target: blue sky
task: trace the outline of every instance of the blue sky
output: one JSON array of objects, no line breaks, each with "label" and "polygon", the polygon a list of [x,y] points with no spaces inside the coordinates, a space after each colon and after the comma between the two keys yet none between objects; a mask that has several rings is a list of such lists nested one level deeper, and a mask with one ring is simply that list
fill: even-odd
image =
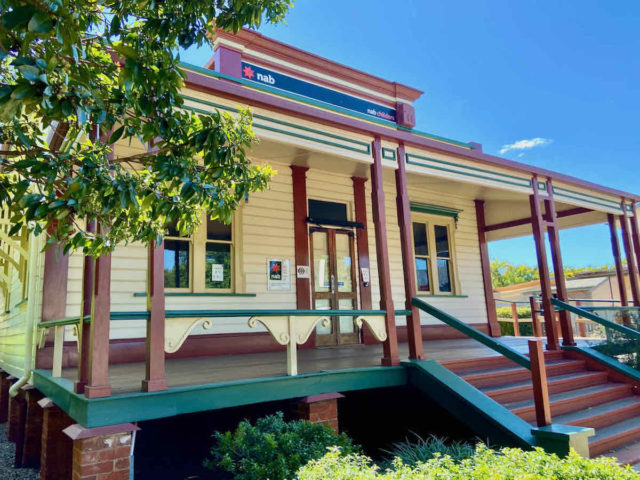
[{"label": "blue sky", "polygon": [[[518,141],[540,139],[528,143],[536,146],[506,151],[502,156],[640,194],[640,33],[640,1],[632,0],[609,2],[594,0],[556,2],[459,0],[453,1],[389,0],[297,0],[284,25],[266,26],[259,31],[276,39],[361,70],[424,90],[425,94],[416,104],[417,129],[451,138],[482,143],[485,152],[495,154]],[[613,263],[607,227],[600,225],[561,232],[561,239],[565,264],[575,266]],[[491,243],[490,255],[517,263],[536,264],[531,238]],[[184,61],[202,65],[211,55],[207,48],[183,53]]]}]

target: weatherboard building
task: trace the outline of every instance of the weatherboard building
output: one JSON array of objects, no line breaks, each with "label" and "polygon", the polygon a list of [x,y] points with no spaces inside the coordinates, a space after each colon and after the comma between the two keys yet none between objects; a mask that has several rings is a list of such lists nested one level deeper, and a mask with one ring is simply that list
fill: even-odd
[{"label": "weatherboard building", "polygon": [[[556,324],[549,273],[553,269],[558,300],[567,300],[558,230],[608,222],[614,234],[621,227],[623,242],[612,234],[613,253],[621,273],[623,251],[629,267],[627,303],[640,305],[638,270],[640,247],[636,206],[640,196],[483,153],[481,144],[444,138],[415,130],[414,103],[423,92],[327,60],[244,29],[236,35],[219,32],[214,41],[214,57],[204,66],[183,65],[187,78],[183,93],[185,108],[198,112],[252,110],[258,142],[249,153],[255,163],[268,163],[277,171],[267,191],[252,195],[237,211],[230,226],[206,219],[192,237],[180,237],[172,228],[160,246],[127,245],[95,260],[78,253],[64,256],[51,249],[41,254],[45,237],[8,237],[9,218],[0,218],[0,281],[5,312],[0,317],[0,421],[7,421],[20,465],[41,465],[42,479],[128,478],[136,423],[190,413],[290,399],[301,404],[300,414],[339,428],[339,398],[352,392],[407,385],[437,401],[481,436],[520,446],[540,445],[560,451],[570,443],[584,454],[597,455],[640,439],[640,430],[621,427],[609,435],[597,435],[612,424],[605,420],[558,423],[558,416],[572,412],[570,403],[554,404],[554,394],[615,382],[618,398],[632,398],[638,381],[576,348],[568,310],[561,310]],[[533,234],[541,277],[541,305],[545,353],[501,340],[489,270],[487,242]],[[114,144],[115,157],[146,151],[146,145]],[[573,405],[603,404],[615,397],[590,396]],[[619,425],[630,417],[621,414],[607,420]],[[455,338],[457,348],[433,347]]]}]

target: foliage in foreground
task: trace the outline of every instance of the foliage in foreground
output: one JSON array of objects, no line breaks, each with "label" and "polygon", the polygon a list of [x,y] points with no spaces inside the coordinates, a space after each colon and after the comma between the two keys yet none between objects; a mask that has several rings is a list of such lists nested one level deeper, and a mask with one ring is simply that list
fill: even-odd
[{"label": "foliage in foreground", "polygon": [[412,466],[418,463],[425,462],[437,456],[442,456],[447,455],[457,462],[473,456],[475,449],[471,444],[463,442],[449,441],[445,438],[432,435],[424,439],[414,433],[415,439],[410,439],[392,444],[391,449],[384,451],[393,458],[399,458],[406,465]]},{"label": "foliage in foreground", "polygon": [[[215,35],[213,24],[224,30],[238,31],[242,26],[258,27],[263,20],[275,23],[282,20],[293,0],[71,0],[0,0],[0,207],[10,210],[12,228],[10,235],[17,234],[24,225],[37,234],[47,230],[51,242],[58,241],[68,249],[82,249],[93,256],[111,251],[119,241],[140,241],[148,243],[163,235],[167,224],[176,220],[181,234],[191,234],[198,225],[203,212],[226,221],[247,194],[265,189],[272,173],[269,168],[252,165],[245,152],[254,140],[250,113],[243,110],[236,116],[214,110],[197,112],[186,107],[181,92],[187,75],[180,67],[179,49],[203,45]],[[142,149],[113,157],[113,143],[142,145]],[[84,223],[86,218],[104,227],[93,233]]]},{"label": "foliage in foreground", "polygon": [[235,480],[282,480],[295,478],[295,471],[312,460],[321,458],[327,451],[328,447],[339,447],[335,455],[345,455],[357,452],[359,448],[353,445],[351,439],[344,434],[337,434],[326,426],[302,420],[286,422],[281,413],[258,419],[254,425],[247,421],[242,421],[234,432],[214,433],[215,444],[211,451],[211,457],[205,461],[205,467],[214,470],[221,470],[231,473]]},{"label": "foliage in foreground", "polygon": [[621,467],[611,458],[584,459],[573,452],[566,458],[561,459],[554,455],[546,454],[543,450],[527,451],[510,448],[495,451],[481,445],[477,448],[473,457],[458,462],[447,456],[440,456],[414,466],[404,465],[399,459],[392,468],[382,472],[369,458],[355,454],[345,456],[335,448],[320,459],[312,461],[301,469],[297,476],[297,480],[484,480],[516,479],[521,480],[551,479],[560,480],[623,480],[640,479],[640,475],[628,467]]}]

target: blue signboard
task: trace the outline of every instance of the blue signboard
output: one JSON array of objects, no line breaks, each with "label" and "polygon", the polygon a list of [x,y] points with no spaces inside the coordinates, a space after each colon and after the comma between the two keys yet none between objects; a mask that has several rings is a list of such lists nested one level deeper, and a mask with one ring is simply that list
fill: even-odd
[{"label": "blue signboard", "polygon": [[364,100],[359,98],[308,82],[278,72],[247,63],[242,61],[242,77],[247,80],[303,96],[377,118],[396,122],[396,109]]}]

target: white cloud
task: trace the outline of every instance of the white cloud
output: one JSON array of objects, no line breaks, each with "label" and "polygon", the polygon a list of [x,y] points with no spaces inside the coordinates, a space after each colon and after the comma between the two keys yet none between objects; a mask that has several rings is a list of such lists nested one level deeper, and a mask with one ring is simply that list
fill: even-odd
[{"label": "white cloud", "polygon": [[525,150],[541,146],[545,146],[550,144],[553,140],[537,137],[536,138],[519,140],[511,144],[503,145],[499,152],[500,154],[504,154],[510,151],[515,150]]}]

